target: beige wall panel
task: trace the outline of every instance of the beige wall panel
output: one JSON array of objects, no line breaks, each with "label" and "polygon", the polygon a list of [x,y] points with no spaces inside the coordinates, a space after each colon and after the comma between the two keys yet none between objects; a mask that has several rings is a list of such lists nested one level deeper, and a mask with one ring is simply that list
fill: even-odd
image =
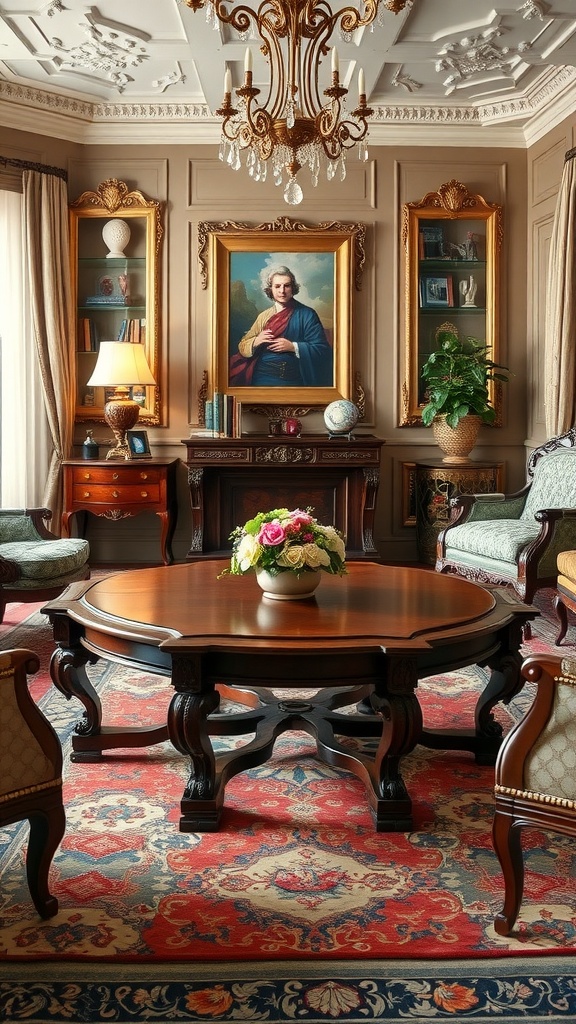
[{"label": "beige wall panel", "polygon": [[[305,207],[309,214],[316,208],[325,208],[327,200],[334,209],[334,216],[344,220],[342,209],[352,205],[357,209],[375,208],[375,177],[373,161],[362,163],[353,154],[346,163],[347,175],[344,181],[335,180],[328,183],[323,175],[319,176],[318,187],[313,187],[307,170],[302,171],[299,178],[305,197],[302,205],[290,206],[283,200],[283,186],[276,186],[270,174],[265,183],[252,181],[244,167],[235,172],[217,158],[194,157],[190,159],[190,180],[188,204],[192,208],[202,206],[212,211],[209,218],[220,219],[220,211],[226,210],[226,217],[239,220],[256,218],[260,220],[274,219],[281,215],[289,216],[294,219],[303,219],[301,212]],[[274,211],[268,218],[262,211]],[[326,188],[331,193],[328,199]]]},{"label": "beige wall panel", "polygon": [[549,199],[556,199],[560,184],[566,149],[566,142],[564,137],[549,145],[548,149],[541,153],[533,160],[530,177],[531,188],[529,196],[532,208]]},{"label": "beige wall panel", "polygon": [[108,156],[103,151],[111,147],[92,147],[96,152],[87,162],[85,157],[70,160],[68,165],[70,193],[72,200],[83,191],[96,189],[97,185],[108,178],[116,178],[143,192],[147,197],[163,201],[167,200],[168,178],[168,161],[164,158],[143,157],[139,147],[133,147],[127,150],[112,149]]},{"label": "beige wall panel", "polygon": [[50,138],[35,134],[18,131],[14,129],[3,127],[0,145],[0,156],[43,163],[57,167],[67,168],[70,158],[83,152],[83,147],[71,142]]}]

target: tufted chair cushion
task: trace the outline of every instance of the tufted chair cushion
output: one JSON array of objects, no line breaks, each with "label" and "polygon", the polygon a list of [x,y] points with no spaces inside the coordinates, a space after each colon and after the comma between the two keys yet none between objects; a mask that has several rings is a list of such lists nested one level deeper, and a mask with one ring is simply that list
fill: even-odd
[{"label": "tufted chair cushion", "polygon": [[86,540],[74,538],[49,541],[38,539],[34,541],[24,540],[15,540],[5,543],[0,543],[0,556],[17,563],[21,572],[21,577],[15,585],[24,588],[38,585],[38,581],[50,580],[51,585],[58,585],[60,578],[66,578],[69,574],[78,570],[87,562],[89,555],[89,545]]},{"label": "tufted chair cushion", "polygon": [[488,525],[485,521],[465,523],[452,529],[450,533],[450,549],[456,549],[494,561],[510,563],[509,575],[516,575],[518,555],[525,545],[538,535],[539,525],[536,520],[528,521],[521,519],[501,519],[492,521]]}]

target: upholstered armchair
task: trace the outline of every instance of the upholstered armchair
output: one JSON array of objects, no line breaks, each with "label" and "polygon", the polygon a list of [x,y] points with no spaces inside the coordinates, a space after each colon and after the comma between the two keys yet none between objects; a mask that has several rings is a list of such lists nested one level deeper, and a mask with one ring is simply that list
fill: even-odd
[{"label": "upholstered armchair", "polygon": [[79,538],[60,539],[50,532],[45,524],[51,520],[52,512],[44,508],[28,509],[0,509],[0,624],[3,620],[7,602],[32,602],[51,599],[59,595],[70,582],[90,577],[90,569],[88,564],[89,542]]},{"label": "upholstered armchair", "polygon": [[27,674],[37,672],[39,665],[38,658],[29,650],[20,649],[0,653],[0,827],[28,819],[30,829],[26,860],[27,880],[33,902],[39,914],[45,919],[57,913],[59,903],[49,890],[48,877],[53,857],[65,831],[65,815],[62,798],[62,754],[60,742],[52,726],[31,698],[28,688]]},{"label": "upholstered armchair", "polygon": [[506,736],[499,750],[495,771],[495,812],[493,824],[493,844],[503,872],[505,891],[503,910],[497,915],[494,925],[497,934],[508,935],[514,926],[521,906],[524,881],[524,867],[521,843],[521,829],[527,826],[576,838],[576,661],[552,656],[535,655],[527,658],[522,667],[523,678],[536,684],[536,694],[530,709]]},{"label": "upholstered armchair", "polygon": [[576,548],[576,447],[576,431],[572,430],[560,438],[553,439],[532,454],[528,467],[528,482],[515,494],[472,495],[456,497],[452,502],[450,524],[438,535],[436,570],[445,573],[453,573],[481,583],[511,585],[522,600],[530,604],[538,589],[556,586],[558,552]]}]

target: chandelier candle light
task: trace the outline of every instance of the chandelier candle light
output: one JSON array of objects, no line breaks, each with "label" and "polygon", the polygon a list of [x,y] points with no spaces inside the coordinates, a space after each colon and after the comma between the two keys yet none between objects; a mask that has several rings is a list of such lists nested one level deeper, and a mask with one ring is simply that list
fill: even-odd
[{"label": "chandelier candle light", "polygon": [[232,104],[232,76],[229,67],[224,73],[224,103],[215,113],[223,119],[220,158],[236,170],[241,167],[240,151],[246,151],[246,167],[254,180],[265,181],[270,160],[275,183],[284,186],[284,198],[289,205],[302,202],[303,194],[297,175],[302,167],[308,165],[313,185],[317,185],[321,164],[325,163],[327,179],[346,176],[345,151],[358,144],[359,159],[367,160],[368,119],[374,112],[367,104],[364,70],[358,70],[358,104],[348,115],[343,104],[349,90],[340,84],[339,57],[335,46],[331,50],[331,83],[320,96],[319,71],[323,60],[330,52],[330,41],[337,24],[344,42],[350,42],[355,31],[372,24],[381,8],[396,13],[402,11],[411,0],[364,0],[358,7],[346,6],[334,11],[325,0],[263,0],[255,11],[243,4],[231,8],[220,0],[183,0],[195,12],[205,7],[207,20],[218,30],[220,22],[235,29],[243,40],[247,40],[251,31],[259,37],[261,51],[269,65],[269,90],[261,105],[256,101],[262,91],[253,86],[253,57],[250,48],[246,49],[243,86],[235,91],[239,101],[237,107]]},{"label": "chandelier candle light", "polygon": [[311,515],[312,509],[305,510],[280,508],[259,514],[231,533],[233,545],[230,567],[224,570],[218,578],[228,575],[243,575],[254,570],[266,597],[285,600],[311,596],[320,581],[322,571],[335,575],[344,575],[347,571],[345,564],[345,545],[341,534],[334,526],[323,526]]}]

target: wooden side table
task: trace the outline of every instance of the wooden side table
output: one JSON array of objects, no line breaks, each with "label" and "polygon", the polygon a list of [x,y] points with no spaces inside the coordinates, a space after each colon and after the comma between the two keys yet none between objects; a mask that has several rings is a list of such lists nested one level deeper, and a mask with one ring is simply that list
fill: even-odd
[{"label": "wooden side table", "polygon": [[249,435],[239,438],[214,438],[190,437],[182,441],[187,450],[187,462],[192,514],[192,539],[187,558],[191,560],[229,556],[231,548],[230,533],[257,512],[277,507],[301,508],[312,507],[320,522],[333,525],[345,535],[348,560],[380,561],[373,539],[373,532],[379,477],[382,440],[370,435],[360,435],[347,439],[316,435],[303,435],[297,438]]},{"label": "wooden side table", "polygon": [[167,565],[174,562],[171,545],[177,518],[176,483],[176,470],[179,458],[162,459],[154,458],[146,461],[113,461],[73,459],[63,462],[64,478],[64,510],[62,516],[62,537],[70,537],[70,518],[80,512],[89,512],[97,516],[114,521],[148,512],[156,513],[161,521],[161,537],[160,541],[162,561]]},{"label": "wooden side table", "polygon": [[419,562],[434,564],[436,560],[436,545],[438,534],[450,521],[450,500],[460,494],[487,494],[503,491],[503,463],[471,462],[459,465],[451,465],[438,460],[425,460],[415,463],[416,509],[416,531]]}]

